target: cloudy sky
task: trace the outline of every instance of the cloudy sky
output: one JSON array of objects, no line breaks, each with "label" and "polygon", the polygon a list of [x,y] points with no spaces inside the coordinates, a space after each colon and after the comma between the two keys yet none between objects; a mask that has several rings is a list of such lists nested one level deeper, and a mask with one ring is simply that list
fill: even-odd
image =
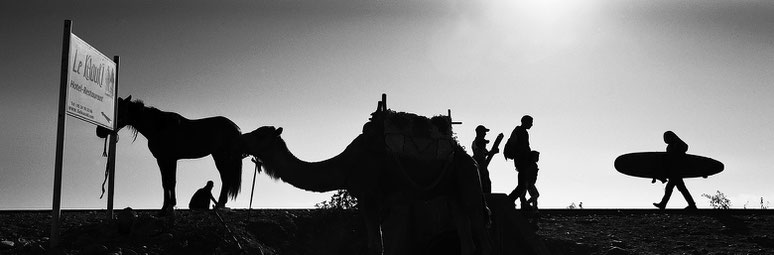
[{"label": "cloudy sky", "polygon": [[[760,207],[760,199],[774,200],[774,147],[774,4],[768,1],[694,1],[534,0],[506,1],[407,0],[231,1],[55,1],[1,1],[0,11],[0,74],[2,78],[0,150],[0,209],[44,209],[51,208],[63,20],[73,19],[73,32],[108,56],[121,56],[119,96],[141,99],[151,106],[193,118],[221,115],[231,118],[245,133],[263,125],[281,126],[291,151],[305,161],[319,161],[336,155],[357,136],[383,92],[388,94],[389,108],[431,116],[452,111],[454,119],[464,123],[453,127],[463,145],[469,149],[478,124],[489,126],[491,139],[499,132],[509,134],[524,113],[534,116],[536,125],[530,130],[532,148],[541,151],[539,186],[542,207],[561,208],[580,201],[588,208],[647,208],[662,197],[664,185],[620,174],[612,167],[615,157],[632,151],[664,151],[662,132],[672,130],[690,145],[689,153],[716,158],[725,164],[725,171],[707,179],[686,179],[686,184],[701,208],[710,206],[702,194],[726,193],[734,207]],[[106,200],[99,200],[104,168],[103,141],[94,135],[94,126],[68,116],[67,121],[62,208],[105,208]],[[121,131],[117,155],[115,207],[160,208],[162,201],[160,173],[142,135],[133,141],[128,130]],[[272,208],[310,207],[330,197],[331,193],[309,193],[259,174],[256,184],[253,207]],[[177,186],[178,206],[184,209],[194,191],[214,179],[216,195],[221,185],[211,158],[179,161]],[[512,163],[497,155],[490,166],[494,192],[508,193],[517,183]],[[227,206],[247,208],[254,166],[244,159],[242,194]],[[669,207],[685,207],[684,199],[676,192]]]}]

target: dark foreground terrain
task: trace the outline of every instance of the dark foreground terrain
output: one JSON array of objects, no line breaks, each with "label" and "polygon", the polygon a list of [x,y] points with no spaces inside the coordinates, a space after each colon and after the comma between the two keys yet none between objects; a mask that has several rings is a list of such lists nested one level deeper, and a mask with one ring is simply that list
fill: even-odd
[{"label": "dark foreground terrain", "polygon": [[[175,224],[155,217],[156,211],[135,211],[137,217],[132,225],[120,211],[115,211],[120,220],[106,220],[105,211],[63,211],[62,216],[62,234],[61,249],[54,251],[49,249],[50,211],[0,211],[0,254],[276,254],[364,254],[366,250],[366,235],[362,221],[356,211],[321,210],[254,210],[251,214],[246,210],[222,210],[218,213],[177,210]],[[529,221],[537,224],[537,236],[552,254],[774,254],[774,210],[700,210],[696,212],[643,210],[542,210],[539,216],[531,216]]]}]

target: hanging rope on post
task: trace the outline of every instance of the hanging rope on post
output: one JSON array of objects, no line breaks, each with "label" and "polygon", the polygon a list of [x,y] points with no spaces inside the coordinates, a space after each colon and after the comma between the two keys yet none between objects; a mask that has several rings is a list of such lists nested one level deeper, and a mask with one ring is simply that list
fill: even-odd
[{"label": "hanging rope on post", "polygon": [[104,140],[103,155],[101,156],[106,157],[108,157],[107,153],[107,149],[108,145],[109,136],[106,136]]},{"label": "hanging rope on post", "polygon": [[[101,199],[103,198],[105,191],[105,185],[108,179],[110,162],[107,162],[106,161],[106,166],[103,183],[102,184],[102,188],[100,198]],[[105,136],[105,140],[103,152],[103,157],[108,157],[107,151],[108,143],[110,135],[114,135],[116,136],[116,141],[118,140],[117,133],[118,132],[112,132],[109,136]],[[110,160],[109,157],[108,161]]]},{"label": "hanging rope on post", "polygon": [[259,160],[255,157],[253,157],[251,161],[255,163],[255,169],[253,179],[249,204],[248,217],[248,222],[251,220],[252,204],[254,192],[255,182],[257,174],[261,166],[261,164]]}]

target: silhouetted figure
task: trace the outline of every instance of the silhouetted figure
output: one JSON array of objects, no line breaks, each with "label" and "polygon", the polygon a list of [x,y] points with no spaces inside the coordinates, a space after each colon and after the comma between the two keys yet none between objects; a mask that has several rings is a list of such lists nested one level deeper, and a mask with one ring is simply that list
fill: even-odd
[{"label": "silhouetted figure", "polygon": [[217,205],[217,202],[212,195],[212,191],[214,183],[210,179],[204,187],[196,191],[192,197],[189,205],[189,209],[196,210],[210,210],[210,200]]},{"label": "silhouetted figure", "polygon": [[[430,118],[386,109],[384,100],[378,104],[378,110],[372,114],[369,122],[364,125],[363,130],[338,156],[319,162],[304,162],[291,153],[281,135],[283,128],[261,127],[244,135],[245,152],[255,156],[261,161],[266,174],[275,179],[280,179],[300,189],[319,192],[346,189],[358,200],[359,213],[364,217],[370,254],[400,255],[413,254],[436,254],[436,250],[425,250],[440,246],[458,251],[442,254],[488,254],[492,247],[488,239],[487,216],[484,212],[485,204],[475,161],[452,137],[450,117],[442,116]],[[450,246],[445,240],[450,229],[458,244]]]},{"label": "silhouetted figure", "polygon": [[665,171],[660,178],[655,178],[651,181],[655,184],[655,180],[658,179],[663,183],[667,179],[669,179],[665,188],[665,193],[660,203],[653,203],[655,207],[664,210],[670,198],[674,188],[677,187],[684,197],[688,205],[685,209],[693,210],[697,208],[695,202],[686,187],[682,178],[682,177],[673,175],[675,162],[686,155],[689,146],[683,141],[672,131],[666,131],[663,136],[664,142],[668,144],[666,150],[667,154]]},{"label": "silhouetted figure", "polygon": [[489,161],[486,159],[493,154],[499,152],[499,148],[492,148],[492,151],[487,150],[486,146],[490,141],[485,139],[486,133],[491,130],[482,125],[478,125],[475,130],[476,132],[476,136],[472,144],[473,156],[474,159],[477,163],[479,172],[479,176],[482,187],[483,192],[486,194],[491,194],[491,181],[489,175],[488,167]]},{"label": "silhouetted figure", "polygon": [[506,158],[512,158],[518,175],[518,186],[507,196],[512,200],[520,199],[522,209],[529,209],[530,205],[526,198],[526,193],[530,186],[536,182],[537,174],[537,167],[534,154],[530,147],[528,130],[533,126],[533,117],[526,115],[521,118],[521,125],[514,128],[506,145],[511,148],[506,148],[510,155],[506,155]]},{"label": "silhouetted figure", "polygon": [[530,151],[533,159],[533,163],[531,165],[530,171],[534,171],[534,176],[530,176],[527,181],[528,181],[527,185],[528,185],[526,189],[530,196],[531,197],[527,200],[528,204],[534,209],[537,210],[538,204],[537,200],[539,196],[539,193],[536,186],[537,173],[539,169],[537,163],[539,160],[539,152],[535,151]]}]

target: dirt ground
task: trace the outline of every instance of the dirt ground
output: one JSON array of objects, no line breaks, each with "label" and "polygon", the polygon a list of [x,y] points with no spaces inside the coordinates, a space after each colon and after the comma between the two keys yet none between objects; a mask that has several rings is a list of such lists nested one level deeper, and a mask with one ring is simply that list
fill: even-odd
[{"label": "dirt ground", "polygon": [[553,253],[562,254],[774,254],[774,210],[721,210],[705,209],[693,212],[678,210],[659,211],[655,210],[587,210],[563,210],[547,211],[541,215],[537,234],[543,238],[548,247],[559,247],[559,249],[552,249]]},{"label": "dirt ground", "polygon": [[[53,251],[49,249],[49,237],[51,226],[51,211],[0,211],[0,254],[161,254],[365,254],[367,249],[363,222],[356,210],[315,210],[220,210],[217,214],[210,212],[177,210],[174,225],[167,219],[154,217],[158,211],[148,210],[134,211],[135,217],[127,217],[128,212],[116,211],[117,220],[107,220],[105,211],[62,211],[62,239],[60,249]],[[701,210],[692,212],[644,210],[587,210],[542,210],[539,215],[528,217],[537,229],[535,232],[552,254],[774,254],[774,210]]]}]

